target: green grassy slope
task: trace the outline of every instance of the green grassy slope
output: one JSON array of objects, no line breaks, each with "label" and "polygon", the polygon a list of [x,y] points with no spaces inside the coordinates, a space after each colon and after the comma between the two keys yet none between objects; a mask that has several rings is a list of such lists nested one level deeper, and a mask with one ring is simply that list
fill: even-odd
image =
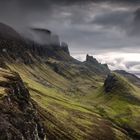
[{"label": "green grassy slope", "polygon": [[[114,84],[114,86],[109,92],[105,92],[105,88],[103,85],[94,95],[92,94],[87,94],[86,97],[86,102],[89,102],[87,103],[96,107],[96,110],[99,114],[115,123],[116,125],[121,127],[128,131],[130,136],[131,135],[134,138],[139,139],[140,135],[139,118],[140,120],[140,89],[133,85],[124,78],[119,75],[115,74],[112,74],[115,76],[116,80],[116,84]],[[110,86],[113,83],[109,83]]]},{"label": "green grassy slope", "polygon": [[[22,64],[8,64],[10,68],[14,70],[19,72],[22,78],[30,91],[31,95],[34,100],[38,105],[39,111],[44,121],[46,127],[48,139],[88,139],[102,140],[109,139],[118,139],[122,140],[139,137],[140,130],[139,125],[139,117],[140,107],[139,103],[126,98],[123,96],[123,92],[128,88],[132,89],[134,96],[139,96],[139,89],[134,86],[130,87],[129,81],[128,83],[126,79],[119,77],[116,78],[120,79],[118,86],[124,85],[123,91],[118,90],[114,90],[113,93],[105,93],[104,91],[103,82],[102,78],[96,75],[92,78],[85,75],[85,78],[83,78],[79,75],[75,75],[74,79],[70,79],[55,72],[47,65],[43,64],[37,64],[29,66]],[[122,89],[118,87],[117,89]]]},{"label": "green grassy slope", "polygon": [[[87,60],[83,63],[76,60],[69,55],[62,46],[43,46],[30,40],[25,42],[22,37],[20,41],[18,38],[11,38],[11,34],[7,39],[7,34],[0,39],[0,67],[7,67],[19,73],[30,93],[33,100],[44,123],[46,130],[46,139],[53,140],[129,140],[133,139],[140,140],[140,129],[139,125],[140,115],[140,108],[139,99],[140,89],[132,84],[131,82],[121,76],[117,75],[114,76],[113,80],[107,82],[107,88],[104,83],[104,82],[109,71],[107,65],[102,65],[93,57],[87,55]],[[5,25],[7,30],[14,34],[14,32],[9,30]],[[0,90],[3,94],[3,89]]]}]

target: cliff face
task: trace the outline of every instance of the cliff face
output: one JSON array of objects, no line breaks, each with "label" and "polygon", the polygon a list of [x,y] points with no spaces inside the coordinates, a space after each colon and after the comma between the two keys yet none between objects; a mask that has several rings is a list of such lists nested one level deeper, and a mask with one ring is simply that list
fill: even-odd
[{"label": "cliff face", "polygon": [[[5,60],[11,63],[28,64],[36,64],[37,60],[40,64],[40,62],[45,63],[50,59],[53,59],[62,62],[62,67],[63,65],[65,70],[68,64],[70,69],[74,69],[74,74],[76,73],[77,76],[77,71],[80,71],[81,74],[83,73],[87,75],[87,70],[90,70],[91,72],[92,73],[106,75],[109,73],[109,69],[107,66],[107,65],[100,64],[96,59],[91,56],[87,55],[87,58],[85,62],[84,63],[76,61],[75,59],[70,56],[70,54],[67,43],[58,41],[55,41],[58,39],[52,39],[52,43],[53,41],[54,43],[48,44],[47,43],[43,44],[40,43],[36,41],[33,40],[35,39],[25,39],[21,37],[20,41],[18,38],[12,38],[12,36],[10,41],[5,35],[2,39],[0,36],[0,58],[2,61],[6,61]],[[44,30],[38,29],[37,30],[35,33],[40,36],[40,33],[44,35],[42,36],[52,36],[51,33],[52,32],[48,30]],[[17,34],[15,30],[15,32],[8,29],[11,27],[5,26],[6,30],[8,30],[11,35],[16,34],[13,36],[17,36]],[[60,70],[61,72],[63,68],[59,68]],[[46,39],[42,39],[46,41],[48,40]],[[55,43],[56,42],[60,42],[59,43]],[[49,63],[54,63],[52,62],[51,62]],[[70,62],[69,64],[67,63]],[[1,29],[0,31],[1,33]],[[74,62],[74,66],[73,64]]]},{"label": "cliff face", "polygon": [[[72,59],[69,54],[68,46],[65,44],[60,45],[59,37],[50,34],[52,33],[48,30],[44,30],[38,29],[37,30],[34,34],[38,37],[31,39],[26,39],[24,38],[13,29],[7,25],[3,24],[0,23],[0,58],[2,58],[6,59],[11,62],[18,62],[22,63],[29,64],[33,63],[35,59],[38,60],[37,58],[45,59],[50,57],[55,58],[60,60],[64,60],[64,58]],[[44,43],[43,44],[43,39],[46,42]]]},{"label": "cliff face", "polygon": [[86,58],[86,62],[97,64],[98,64],[98,61],[94,58],[92,57],[94,56],[90,56],[87,54]]},{"label": "cliff face", "polygon": [[28,91],[25,87],[19,75],[18,74],[4,69],[0,69],[0,117],[0,139],[3,140],[44,140],[45,136],[45,131],[42,123],[35,107],[30,97],[30,95]]}]

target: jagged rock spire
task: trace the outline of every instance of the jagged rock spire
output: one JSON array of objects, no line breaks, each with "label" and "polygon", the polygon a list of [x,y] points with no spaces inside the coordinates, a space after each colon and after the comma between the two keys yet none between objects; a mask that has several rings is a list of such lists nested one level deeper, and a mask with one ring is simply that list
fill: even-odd
[{"label": "jagged rock spire", "polygon": [[89,55],[90,54],[87,54],[86,59],[87,62],[91,62],[98,63],[98,62],[94,57]]}]

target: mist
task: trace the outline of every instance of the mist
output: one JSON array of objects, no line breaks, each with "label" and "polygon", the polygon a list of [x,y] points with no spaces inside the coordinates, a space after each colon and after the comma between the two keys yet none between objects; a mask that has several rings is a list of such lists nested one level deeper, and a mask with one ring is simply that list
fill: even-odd
[{"label": "mist", "polygon": [[[109,53],[112,54],[127,54],[127,58],[132,56],[130,55],[140,54],[140,39],[139,41],[140,34],[140,30],[139,26],[140,20],[140,0],[97,0],[78,0],[74,1],[64,0],[44,0],[40,1],[36,0],[23,0],[12,0],[10,1],[6,0],[4,1],[0,1],[0,22],[4,23],[12,27],[26,37],[35,38],[34,34],[31,32],[31,28],[39,28],[46,29],[50,30],[53,34],[57,34],[61,41],[65,41],[69,44],[69,48],[72,55],[73,56],[83,61],[87,53],[95,56],[103,56],[100,58],[96,57],[100,61],[104,62],[107,54]],[[140,62],[140,57],[135,57],[135,60],[128,60],[127,64],[128,63],[133,61],[138,63],[134,63],[133,67],[137,68],[137,70],[133,70],[135,74],[135,71],[140,72],[139,66]],[[111,69],[119,69],[120,66],[119,62],[115,62],[115,67],[112,68],[110,61],[114,62],[114,58],[110,57],[106,62],[110,65]],[[132,72],[132,66],[128,67],[124,62],[124,67],[120,67],[123,69]],[[121,59],[120,55],[116,55],[117,59]],[[81,58],[81,55],[85,55]]]}]

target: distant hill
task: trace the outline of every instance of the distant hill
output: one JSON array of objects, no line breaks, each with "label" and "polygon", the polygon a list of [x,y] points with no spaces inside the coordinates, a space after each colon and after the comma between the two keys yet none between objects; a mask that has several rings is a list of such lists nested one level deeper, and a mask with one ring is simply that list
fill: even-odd
[{"label": "distant hill", "polygon": [[135,75],[131,73],[129,73],[123,70],[118,70],[114,71],[114,72],[119,74],[123,76],[131,82],[136,85],[140,87],[140,78],[139,78]]},{"label": "distant hill", "polygon": [[135,92],[134,86],[128,81],[124,78],[122,77],[118,74],[114,73],[110,73],[106,79],[104,83],[104,89],[107,95],[108,94],[114,94],[125,98],[126,99],[131,100],[136,99],[137,101],[137,99],[133,93]]}]

